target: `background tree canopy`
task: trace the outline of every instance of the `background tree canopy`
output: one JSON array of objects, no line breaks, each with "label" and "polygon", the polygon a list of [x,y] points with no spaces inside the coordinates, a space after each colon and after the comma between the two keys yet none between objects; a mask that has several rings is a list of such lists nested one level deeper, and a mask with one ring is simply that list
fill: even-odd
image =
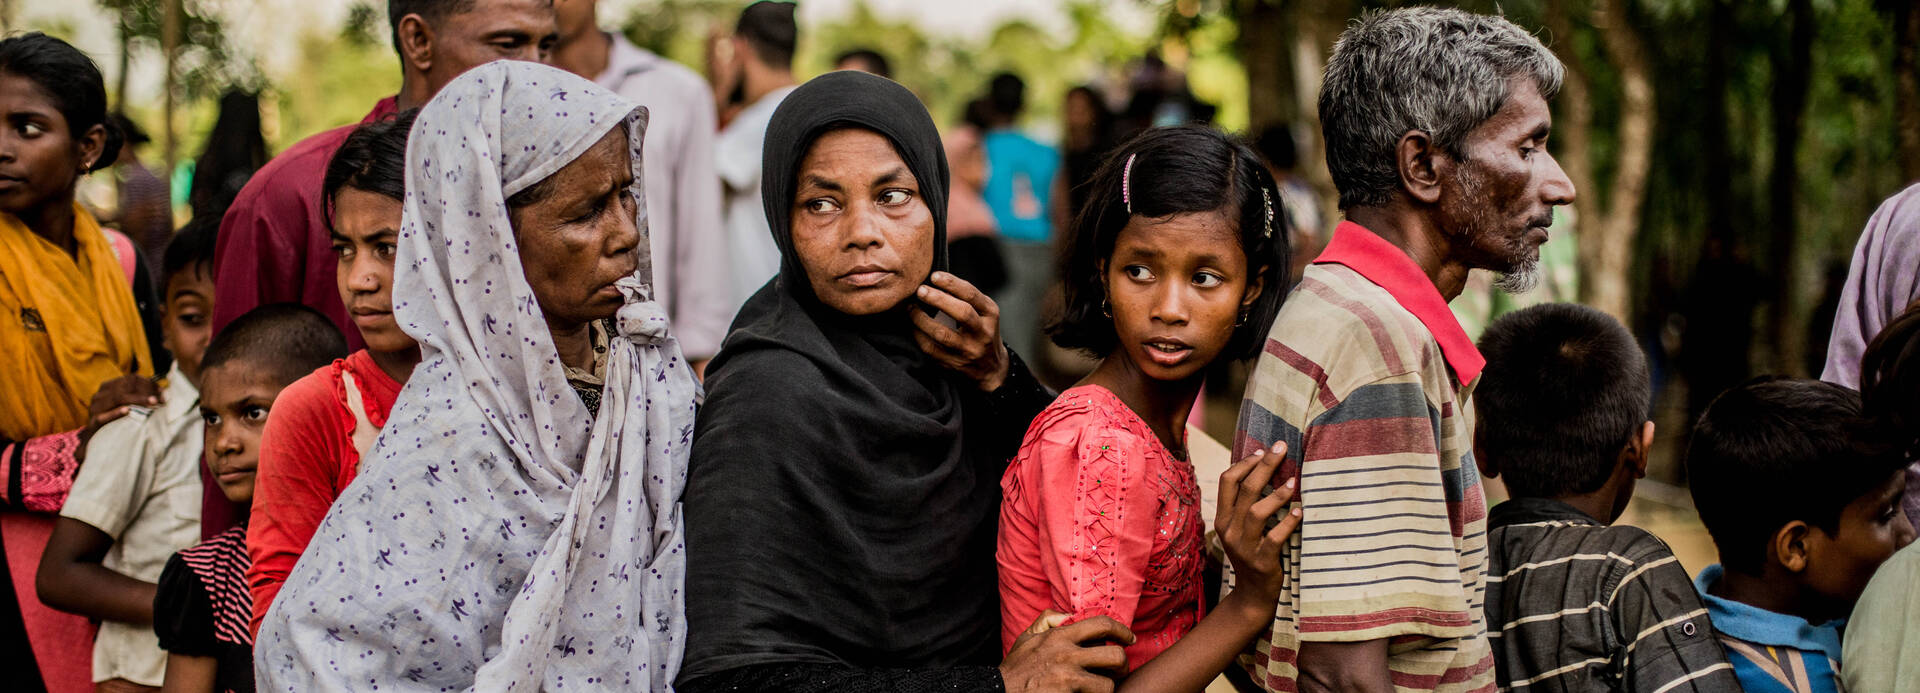
[{"label": "background tree canopy", "polygon": [[[1920,16],[1912,0],[1459,0],[1453,4],[1477,12],[1501,12],[1539,35],[1569,65],[1568,85],[1555,100],[1554,150],[1581,190],[1574,214],[1580,231],[1583,297],[1672,349],[1702,325],[1702,314],[1715,313],[1714,329],[1747,330],[1753,338],[1711,343],[1716,357],[1749,364],[1753,371],[1804,373],[1825,341],[1822,307],[1832,266],[1845,263],[1863,222],[1880,201],[1920,177],[1920,90],[1914,59]],[[1028,127],[1046,138],[1058,135],[1062,94],[1076,84],[1122,89],[1128,64],[1152,50],[1185,72],[1195,96],[1218,107],[1216,123],[1236,132],[1289,123],[1300,140],[1306,176],[1332,201],[1321,155],[1315,101],[1322,63],[1340,29],[1359,12],[1403,2],[1357,0],[1064,0],[1054,10],[1066,16],[1063,31],[1016,19],[978,35],[962,35],[878,12],[861,2],[835,18],[804,23],[797,68],[803,78],[830,69],[833,56],[855,47],[875,49],[892,59],[897,79],[922,96],[939,122],[953,123],[994,71],[1011,70],[1029,82]],[[269,141],[276,151],[313,132],[351,122],[399,85],[381,1],[358,0],[335,26],[288,26],[276,40],[294,46],[293,67],[265,74],[228,33],[233,4],[214,0],[94,0],[101,15],[117,22],[123,55],[101,60],[118,92],[143,63],[160,60],[168,4],[178,13],[180,45],[168,84],[179,104],[174,143],[182,160],[199,150],[219,91],[229,86],[262,91]],[[704,71],[702,45],[712,29],[729,29],[741,2],[733,0],[651,0],[602,21],[644,46]],[[126,109],[161,140],[167,116],[160,102],[141,100]],[[1151,10],[1159,21],[1129,30],[1110,16],[1118,4]],[[0,18],[11,29],[18,2],[0,0]]]}]

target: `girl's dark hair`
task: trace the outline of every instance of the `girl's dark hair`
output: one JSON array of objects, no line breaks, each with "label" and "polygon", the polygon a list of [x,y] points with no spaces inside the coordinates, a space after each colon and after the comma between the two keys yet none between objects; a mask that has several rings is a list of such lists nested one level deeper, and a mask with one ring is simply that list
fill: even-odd
[{"label": "girl's dark hair", "polygon": [[1885,447],[1885,452],[1905,461],[1920,458],[1920,301],[1885,326],[1866,349],[1861,364],[1861,393],[1866,413],[1872,423],[1871,440]]},{"label": "girl's dark hair", "polygon": [[38,32],[29,32],[0,40],[0,71],[29,79],[42,89],[65,119],[72,136],[77,139],[96,125],[105,128],[105,142],[99,156],[88,170],[96,171],[112,165],[118,157],[124,137],[118,126],[108,118],[103,77],[95,64],[86,54],[64,41]]},{"label": "girl's dark hair", "polygon": [[[1206,126],[1188,125],[1148,129],[1110,154],[1088,182],[1088,197],[1069,229],[1059,259],[1059,274],[1064,284],[1064,314],[1046,328],[1055,344],[1101,357],[1111,352],[1119,342],[1111,318],[1105,314],[1106,296],[1100,266],[1112,256],[1118,235],[1133,216],[1160,218],[1186,213],[1221,212],[1235,222],[1250,274],[1262,280],[1262,292],[1222,353],[1237,360],[1257,356],[1269,327],[1284,298],[1291,251],[1284,228],[1282,203],[1272,178],[1255,152],[1237,139]],[[1131,214],[1123,192],[1123,177],[1130,192]]]},{"label": "girl's dark hair", "polygon": [[397,201],[404,201],[406,156],[408,136],[418,111],[414,108],[359,126],[350,134],[331,159],[323,177],[323,216],[328,228],[332,229],[335,198],[345,188],[351,188],[384,196]]},{"label": "girl's dark hair", "polygon": [[207,138],[204,149],[196,161],[190,186],[189,203],[195,216],[222,217],[253,173],[265,165],[271,156],[262,134],[262,122],[257,95],[242,90],[228,90],[220,99],[217,119]]}]

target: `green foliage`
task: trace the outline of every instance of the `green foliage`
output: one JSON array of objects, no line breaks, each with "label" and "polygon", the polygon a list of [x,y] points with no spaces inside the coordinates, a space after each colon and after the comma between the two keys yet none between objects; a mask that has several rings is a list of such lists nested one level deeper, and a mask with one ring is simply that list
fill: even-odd
[{"label": "green foliage", "polygon": [[[180,42],[177,55],[179,94],[188,100],[213,98],[230,86],[257,90],[264,85],[264,78],[251,63],[236,60],[226,36],[226,29],[215,10],[196,0],[180,0],[182,7]],[[101,8],[118,19],[129,50],[163,59],[162,46],[165,0],[95,0]]]}]

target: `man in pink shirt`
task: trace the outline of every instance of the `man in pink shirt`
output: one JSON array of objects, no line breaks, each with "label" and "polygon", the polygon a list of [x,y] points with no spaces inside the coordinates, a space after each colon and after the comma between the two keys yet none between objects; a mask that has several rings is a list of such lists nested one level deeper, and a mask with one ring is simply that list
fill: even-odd
[{"label": "man in pink shirt", "polygon": [[[298,302],[323,312],[347,335],[352,349],[364,347],[341,302],[335,284],[335,259],[322,215],[320,192],[325,165],[354,127],[349,125],[310,136],[280,154],[253,175],[222,219],[214,268],[219,301],[214,310],[214,330],[257,306],[277,302]],[[502,58],[545,62],[558,34],[551,0],[391,0],[388,5],[393,41],[402,63],[403,79],[398,94],[379,101],[361,123],[379,119],[397,111],[424,105],[441,87],[470,68]]]},{"label": "man in pink shirt", "polygon": [[[294,301],[322,312],[346,335],[352,351],[366,346],[340,300],[336,284],[336,259],[322,214],[321,187],[327,163],[357,124],[310,135],[271,160],[250,178],[222,219],[214,263],[216,302],[212,318],[216,333],[232,320],[259,305]],[[362,123],[426,104],[444,85],[466,70],[501,58],[545,62],[558,36],[552,0],[390,0],[388,6],[393,42],[401,60],[403,79],[397,95],[380,100]],[[227,500],[203,467],[203,539],[235,525],[241,510]]]}]

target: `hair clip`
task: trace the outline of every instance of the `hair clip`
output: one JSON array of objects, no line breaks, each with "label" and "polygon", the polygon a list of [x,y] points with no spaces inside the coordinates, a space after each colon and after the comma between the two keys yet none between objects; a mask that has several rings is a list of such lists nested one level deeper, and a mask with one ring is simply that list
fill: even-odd
[{"label": "hair clip", "polygon": [[1128,213],[1132,215],[1133,211],[1131,204],[1130,187],[1130,182],[1131,170],[1137,156],[1137,152],[1128,156],[1123,172],[1123,184],[1122,188],[1123,202]]},{"label": "hair clip", "polygon": [[1265,226],[1264,231],[1265,237],[1271,238],[1273,234],[1273,222],[1275,217],[1275,213],[1271,194],[1267,186],[1262,186],[1261,189],[1263,197]]}]

